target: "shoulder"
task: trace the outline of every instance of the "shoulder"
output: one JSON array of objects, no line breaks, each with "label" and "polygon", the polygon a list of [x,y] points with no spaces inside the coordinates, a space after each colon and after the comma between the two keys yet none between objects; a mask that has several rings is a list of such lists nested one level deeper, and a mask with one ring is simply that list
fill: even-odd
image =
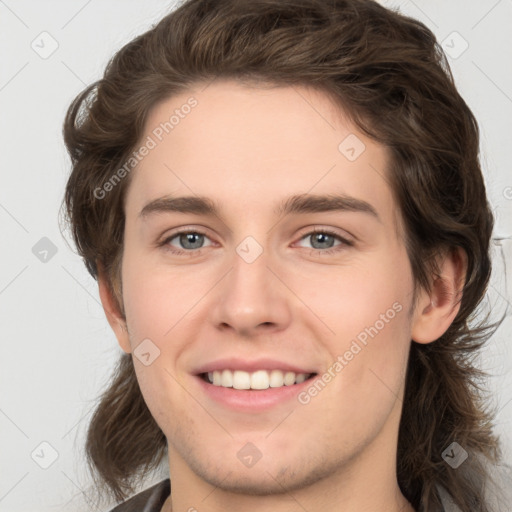
[{"label": "shoulder", "polygon": [[[486,501],[492,512],[510,512],[510,504],[512,501],[512,466],[507,464],[501,464],[496,466],[488,463],[488,480],[485,487],[485,495]],[[444,512],[461,512],[459,508],[454,503],[446,489],[441,485],[437,485],[437,489],[442,502]]]},{"label": "shoulder", "polygon": [[487,488],[487,494],[490,505],[493,507],[493,512],[505,512],[510,511],[510,505],[512,501],[512,465],[504,464],[496,466],[491,466],[489,473],[491,478]]},{"label": "shoulder", "polygon": [[168,478],[141,492],[130,498],[126,501],[120,504],[109,512],[160,512],[163,505],[170,493],[170,479]]}]

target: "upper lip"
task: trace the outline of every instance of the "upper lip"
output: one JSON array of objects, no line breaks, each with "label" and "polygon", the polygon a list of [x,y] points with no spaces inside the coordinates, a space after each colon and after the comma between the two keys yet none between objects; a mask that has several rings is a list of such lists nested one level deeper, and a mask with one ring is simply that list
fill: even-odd
[{"label": "upper lip", "polygon": [[240,370],[248,372],[254,372],[258,370],[282,370],[296,373],[297,374],[302,373],[307,374],[316,373],[315,369],[301,367],[290,363],[268,358],[262,358],[254,360],[248,360],[237,358],[223,358],[205,364],[199,367],[195,370],[195,374],[199,375],[205,373],[227,369],[236,370]]}]

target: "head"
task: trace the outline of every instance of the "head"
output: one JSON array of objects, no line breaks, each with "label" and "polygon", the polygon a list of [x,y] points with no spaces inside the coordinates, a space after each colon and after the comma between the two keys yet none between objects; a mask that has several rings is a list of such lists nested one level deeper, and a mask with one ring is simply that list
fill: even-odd
[{"label": "head", "polygon": [[[134,479],[157,465],[168,449],[172,459],[208,481],[250,494],[273,491],[267,470],[291,491],[335,470],[365,451],[382,435],[397,442],[396,475],[403,494],[417,508],[437,505],[436,484],[445,486],[462,510],[487,510],[479,484],[485,476],[478,457],[472,457],[456,472],[442,458],[443,451],[454,441],[473,454],[496,458],[497,446],[477,383],[483,373],[473,366],[473,355],[487,337],[486,327],[470,325],[490,276],[489,245],[493,224],[478,157],[479,139],[476,119],[456,89],[448,64],[432,33],[419,22],[367,0],[329,2],[194,0],[186,2],[151,29],[122,48],[111,60],[102,79],[84,90],[69,108],[63,132],[73,165],[64,200],[77,248],[98,285],[107,317],[124,352],[111,384],[102,397],[89,428],[87,446],[90,464],[117,499],[131,491]],[[269,436],[279,421],[270,411],[242,417],[212,406],[208,411],[192,398],[199,393],[198,373],[209,361],[229,356],[248,359],[275,357],[317,374],[293,408],[293,415]],[[259,466],[233,469],[238,451],[249,441],[263,454]],[[154,359],[147,367],[135,354],[144,345]],[[232,453],[232,459],[222,463],[224,453]],[[330,208],[335,197],[342,208]]]}]

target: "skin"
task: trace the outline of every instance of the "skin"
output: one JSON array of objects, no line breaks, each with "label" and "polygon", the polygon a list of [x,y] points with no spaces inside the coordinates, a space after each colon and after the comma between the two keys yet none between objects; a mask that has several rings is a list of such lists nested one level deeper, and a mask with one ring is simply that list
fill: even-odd
[{"label": "skin", "polygon": [[[207,87],[203,84],[154,106],[149,115],[142,141],[193,94],[199,104],[140,162],[132,174],[125,205],[126,224],[122,271],[123,300],[126,321],[116,308],[104,275],[99,275],[100,294],[106,315],[122,349],[129,354],[147,337],[160,349],[160,356],[147,367],[134,357],[136,374],[147,405],[167,439],[172,491],[162,510],[212,512],[230,510],[289,512],[301,511],[392,512],[414,510],[401,493],[396,480],[396,451],[407,358],[411,342],[431,343],[444,333],[458,312],[457,295],[464,273],[464,254],[449,252],[439,261],[442,276],[433,281],[432,293],[421,290],[413,302],[413,279],[401,232],[401,219],[386,178],[387,149],[364,136],[323,93],[306,87],[260,88],[219,79]],[[325,371],[346,351],[359,333],[379,319],[396,302],[403,308],[306,406],[294,399],[260,414],[236,412],[211,401],[201,390],[192,372],[197,366],[221,357],[237,356],[246,359],[269,357]],[[366,213],[345,211],[306,213],[277,217],[273,210],[277,204],[292,195],[342,193],[371,203],[381,220]],[[165,195],[179,196],[192,195],[207,196],[222,205],[219,217],[170,212],[139,216],[142,209],[149,201]],[[156,245],[182,228],[199,228],[206,233],[201,250],[188,248],[176,236],[164,246]],[[367,148],[355,161],[349,161],[337,148],[349,133],[357,135]],[[240,257],[235,248],[249,235],[263,248],[263,253],[251,264]],[[334,237],[329,247],[342,249],[329,255],[310,232],[326,228],[354,243],[348,246]],[[263,456],[249,469],[236,456],[247,442],[252,442]],[[173,255],[169,246],[191,254]]]}]

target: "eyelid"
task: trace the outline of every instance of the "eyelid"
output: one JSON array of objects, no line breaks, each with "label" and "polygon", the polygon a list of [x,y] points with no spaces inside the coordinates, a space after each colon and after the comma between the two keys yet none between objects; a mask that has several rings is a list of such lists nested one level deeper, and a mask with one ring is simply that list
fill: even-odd
[{"label": "eyelid", "polygon": [[209,230],[205,227],[201,225],[187,224],[187,225],[166,229],[158,238],[165,238],[179,234],[183,233],[194,232],[200,233],[202,234]]},{"label": "eyelid", "polygon": [[[213,238],[208,235],[208,230],[201,226],[188,225],[178,228],[174,229],[170,231],[166,231],[163,235],[159,237],[156,243],[157,246],[167,245],[170,239],[172,239],[182,234],[194,233],[202,235],[211,240]],[[193,252],[193,250],[189,250],[186,252]]]},{"label": "eyelid", "polygon": [[[301,240],[307,236],[318,232],[332,235],[337,237],[347,243],[353,243],[353,237],[347,233],[348,237],[339,233],[335,228],[315,225],[316,226],[309,226],[301,229],[298,236],[299,240]],[[207,233],[207,229],[201,226],[188,225],[164,234],[160,238],[159,236],[160,243],[164,243],[169,239],[185,233],[195,233],[200,234],[206,237],[211,238]]]},{"label": "eyelid", "polygon": [[[207,233],[208,229],[201,227],[195,227],[192,225],[177,228],[164,236],[156,243],[157,247],[162,248],[177,256],[186,255],[194,256],[200,253],[203,248],[215,246],[215,243]],[[349,235],[348,237],[342,235],[334,228],[316,225],[306,227],[301,229],[298,240],[294,244],[294,245],[310,237],[315,233],[320,233],[330,235],[337,239],[340,243],[330,248],[322,249],[311,248],[312,251],[326,255],[336,253],[354,245],[353,237]],[[182,249],[170,245],[170,241],[182,234],[187,234],[194,233],[203,236],[213,242],[209,245],[195,249]]]},{"label": "eyelid", "polygon": [[331,235],[336,237],[348,244],[352,244],[355,242],[355,238],[344,230],[342,235],[336,228],[326,226],[322,226],[314,225],[316,226],[311,226],[301,229],[299,235],[299,239],[301,240],[308,235],[315,233],[323,233]]}]

